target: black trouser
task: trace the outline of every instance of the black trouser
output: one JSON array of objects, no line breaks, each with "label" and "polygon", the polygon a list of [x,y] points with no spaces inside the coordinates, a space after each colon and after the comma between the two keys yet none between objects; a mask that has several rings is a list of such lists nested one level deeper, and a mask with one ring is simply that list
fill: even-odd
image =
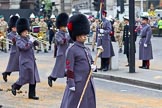
[{"label": "black trouser", "polygon": [[142,67],[148,67],[148,69],[150,65],[150,61],[148,60],[143,60],[142,63]]},{"label": "black trouser", "polygon": [[29,84],[29,91],[28,95],[29,97],[36,96],[36,92],[35,87],[36,89],[36,84]]},{"label": "black trouser", "polygon": [[129,64],[129,54],[126,54],[127,60],[128,62],[128,66]]},{"label": "black trouser", "polygon": [[109,68],[109,58],[101,58],[101,66],[102,70],[104,68]]}]

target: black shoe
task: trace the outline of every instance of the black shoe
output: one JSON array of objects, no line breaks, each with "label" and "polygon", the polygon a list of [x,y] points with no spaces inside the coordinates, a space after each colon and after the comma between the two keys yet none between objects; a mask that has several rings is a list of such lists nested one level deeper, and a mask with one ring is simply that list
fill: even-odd
[{"label": "black shoe", "polygon": [[150,69],[148,68],[150,67],[147,66],[143,67],[143,69]]},{"label": "black shoe", "polygon": [[108,70],[107,66],[106,68],[103,68],[103,71],[108,71]]},{"label": "black shoe", "polygon": [[14,96],[16,96],[16,90],[13,86],[12,84],[11,89],[12,87],[11,91]]},{"label": "black shoe", "polygon": [[51,46],[50,45],[48,50],[51,50]]},{"label": "black shoe", "polygon": [[0,108],[4,107],[1,105],[0,105]]},{"label": "black shoe", "polygon": [[99,68],[96,70],[102,70],[104,68]]},{"label": "black shoe", "polygon": [[3,77],[3,79],[6,83],[7,81],[7,73],[2,73]]},{"label": "black shoe", "polygon": [[143,66],[139,66],[139,68],[143,68]]},{"label": "black shoe", "polygon": [[52,86],[52,79],[49,75],[48,80],[48,84],[51,88]]},{"label": "black shoe", "polygon": [[29,99],[38,100],[39,100],[39,97],[33,96],[29,96]]}]

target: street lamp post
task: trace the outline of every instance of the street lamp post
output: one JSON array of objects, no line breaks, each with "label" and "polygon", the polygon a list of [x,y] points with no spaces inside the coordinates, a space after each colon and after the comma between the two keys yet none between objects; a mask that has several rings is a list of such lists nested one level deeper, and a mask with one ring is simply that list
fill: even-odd
[{"label": "street lamp post", "polygon": [[130,21],[129,19],[130,23],[129,28],[130,26],[129,30],[130,28],[130,45],[129,56],[130,54],[129,59],[129,73],[135,73],[135,35],[134,37],[135,33],[134,34],[135,26],[135,13],[134,6],[135,8],[134,3],[135,5],[134,1],[136,0],[129,0],[129,17]]}]

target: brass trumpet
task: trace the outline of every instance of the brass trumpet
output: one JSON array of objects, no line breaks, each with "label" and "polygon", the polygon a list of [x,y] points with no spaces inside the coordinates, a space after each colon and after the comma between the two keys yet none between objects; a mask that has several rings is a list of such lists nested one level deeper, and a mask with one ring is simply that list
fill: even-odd
[{"label": "brass trumpet", "polygon": [[48,45],[50,44],[46,41],[44,40],[41,39],[43,39],[40,33],[39,36],[37,36],[33,33],[29,32],[31,33],[27,34],[33,36],[34,39],[43,44]]}]

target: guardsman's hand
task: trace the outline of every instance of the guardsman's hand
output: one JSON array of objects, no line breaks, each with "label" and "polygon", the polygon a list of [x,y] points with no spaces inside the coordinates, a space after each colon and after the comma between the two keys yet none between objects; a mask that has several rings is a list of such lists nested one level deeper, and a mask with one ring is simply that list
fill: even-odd
[{"label": "guardsman's hand", "polygon": [[147,47],[147,44],[144,44],[144,47]]}]

